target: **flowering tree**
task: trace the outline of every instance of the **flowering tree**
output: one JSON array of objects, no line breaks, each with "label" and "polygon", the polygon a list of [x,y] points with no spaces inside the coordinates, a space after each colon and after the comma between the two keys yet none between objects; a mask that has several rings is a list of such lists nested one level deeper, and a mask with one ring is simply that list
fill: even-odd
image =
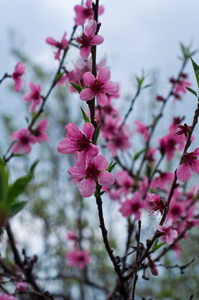
[{"label": "flowering tree", "polygon": [[[194,52],[181,44],[182,58],[182,65],[177,76],[169,79],[170,89],[166,96],[158,95],[153,100],[157,102],[159,111],[151,119],[148,125],[139,120],[135,120],[132,113],[135,103],[145,88],[150,88],[151,84],[146,84],[146,76],[136,77],[137,90],[124,116],[113,105],[114,100],[120,97],[118,83],[110,81],[111,73],[104,60],[97,63],[97,47],[106,42],[99,33],[102,25],[97,17],[105,11],[98,1],[94,2],[87,0],[85,4],[75,5],[75,23],[70,37],[67,41],[65,31],[60,42],[51,37],[46,38],[46,43],[56,49],[55,58],[59,64],[46,94],[41,93],[43,89],[40,83],[29,82],[30,91],[21,97],[29,106],[29,115],[27,127],[18,129],[10,135],[12,142],[8,145],[6,153],[1,155],[0,164],[0,225],[2,240],[6,233],[12,261],[8,261],[6,250],[0,258],[0,265],[2,274],[0,299],[17,299],[24,294],[32,299],[83,299],[91,297],[95,299],[136,299],[140,296],[145,299],[154,295],[140,294],[139,287],[140,281],[148,280],[153,276],[161,276],[159,267],[186,269],[194,262],[189,256],[185,265],[167,265],[161,262],[168,253],[174,253],[180,258],[181,242],[189,237],[190,230],[199,227],[197,200],[198,200],[198,185],[189,186],[186,184],[194,173],[199,174],[198,160],[199,152],[197,145],[191,150],[194,140],[193,133],[198,121],[199,107],[197,102],[192,124],[183,123],[185,117],[176,115],[168,126],[166,135],[154,137],[168,102],[180,100],[187,90],[195,96],[198,102],[198,94],[193,90],[184,70],[189,59],[191,59],[198,86],[199,82],[198,74],[199,67],[192,59]],[[53,152],[62,164],[70,153],[68,172],[70,179],[69,193],[64,197],[65,188],[62,182],[61,196],[59,200],[59,213],[66,208],[71,221],[71,225],[62,214],[52,220],[57,224],[58,233],[54,232],[53,240],[59,243],[57,238],[64,227],[69,247],[67,251],[54,252],[49,265],[45,268],[36,270],[37,256],[29,257],[25,249],[20,253],[11,226],[12,219],[20,211],[25,212],[27,202],[22,200],[41,162],[34,162],[25,176],[18,176],[15,181],[12,180],[10,163],[22,157],[25,161],[27,155],[34,151],[34,145],[43,142],[50,142],[47,132],[49,126],[48,115],[44,118],[50,96],[54,89],[61,89],[65,84],[72,93],[76,93],[79,100],[79,112],[82,118],[82,130],[70,120],[63,125],[67,137],[62,136],[57,144],[57,149],[53,148]],[[116,206],[121,220],[126,223],[126,233],[121,227],[116,234],[115,240],[111,239],[105,220],[103,202],[111,201]],[[5,74],[0,81],[14,80],[14,89],[17,93],[23,89],[23,78],[26,67],[24,62],[18,62],[12,74]],[[67,54],[72,48],[77,48],[81,57],[75,64],[72,70],[67,68]],[[41,205],[36,215],[41,215],[46,225],[46,237],[50,232],[49,216],[40,211]],[[88,212],[94,216],[95,221],[91,220],[90,214],[84,220],[89,204],[94,199],[97,205],[94,210]],[[136,147],[131,136],[142,135],[144,147]],[[60,282],[48,291],[42,281],[53,280]],[[103,255],[94,251],[96,246],[103,249]],[[55,275],[53,266],[55,260],[59,266]],[[76,29],[81,25],[82,31],[77,37]],[[98,295],[90,294],[92,289],[97,290]],[[12,282],[16,285],[14,290],[8,285]],[[166,165],[172,160],[171,170]],[[55,206],[49,207],[54,215]],[[87,104],[87,110],[82,108],[83,104]],[[72,206],[67,197],[72,197]],[[132,129],[130,122],[137,127]],[[61,197],[65,198],[65,202],[61,202]],[[50,247],[47,241],[46,249]],[[57,261],[58,256],[63,259]],[[77,216],[73,211],[78,211]],[[100,272],[100,264],[103,268]],[[99,237],[99,227],[101,232]]]}]

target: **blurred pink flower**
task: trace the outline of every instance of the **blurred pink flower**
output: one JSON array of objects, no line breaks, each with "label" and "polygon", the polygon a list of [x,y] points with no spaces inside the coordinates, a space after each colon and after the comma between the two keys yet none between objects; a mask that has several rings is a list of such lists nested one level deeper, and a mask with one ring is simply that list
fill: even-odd
[{"label": "blurred pink flower", "polygon": [[22,282],[17,282],[16,285],[15,289],[15,293],[19,291],[27,291],[28,287],[26,282],[20,281]]},{"label": "blurred pink flower", "polygon": [[26,65],[24,63],[20,62],[19,61],[15,67],[15,71],[11,74],[11,76],[13,79],[15,83],[14,86],[15,91],[17,92],[22,90],[23,88],[23,82],[21,78],[20,77],[25,73]]},{"label": "blurred pink flower", "polygon": [[[74,8],[74,9],[76,13],[75,24],[78,25],[84,25],[86,19],[91,20],[93,18],[94,14],[94,12],[92,8],[92,0],[87,0],[85,4],[85,6],[81,5],[76,5]],[[104,8],[101,4],[98,9],[98,16],[102,14],[104,12]]]},{"label": "blurred pink flower", "polygon": [[174,239],[177,238],[178,234],[177,231],[172,229],[171,226],[167,225],[162,225],[164,226],[159,225],[157,230],[161,232],[163,241],[166,241],[169,245],[173,243]]},{"label": "blurred pink flower", "polygon": [[0,293],[0,300],[17,300],[17,298],[13,297],[13,296]]},{"label": "blurred pink flower", "polygon": [[43,141],[47,142],[49,141],[49,137],[48,136],[45,132],[49,126],[49,123],[47,119],[42,119],[39,123],[37,127],[37,128],[32,131],[33,134],[36,139],[36,141],[40,143],[43,139]]},{"label": "blurred pink flower", "polygon": [[123,216],[128,218],[129,217],[133,215],[135,215],[135,220],[139,220],[141,216],[141,210],[147,207],[147,205],[142,199],[141,194],[137,191],[132,195],[134,196],[130,199],[127,198],[125,202],[121,203],[121,206],[119,210],[122,214]]},{"label": "blurred pink flower", "polygon": [[177,177],[180,181],[185,182],[187,182],[191,177],[193,172],[199,174],[199,148],[197,148],[193,151],[195,152],[188,153],[186,152],[183,156],[183,162],[178,168],[177,173]]},{"label": "blurred pink flower", "polygon": [[66,35],[66,32],[65,32],[62,38],[61,42],[56,41],[56,40],[51,37],[46,38],[46,43],[57,48],[58,50],[55,54],[55,59],[59,59],[61,52],[61,50],[65,50],[68,46],[69,42],[65,39]]},{"label": "blurred pink flower", "polygon": [[68,266],[74,266],[81,270],[85,268],[86,265],[90,262],[89,251],[87,250],[78,250],[74,247],[72,251],[66,253],[66,257],[68,258]]},{"label": "blurred pink flower", "polygon": [[37,142],[36,138],[32,135],[30,131],[27,129],[22,128],[22,129],[19,130],[12,133],[11,138],[16,142],[13,144],[11,149],[12,153],[16,154],[22,152],[26,152],[24,153],[29,154],[31,150],[31,148],[30,144],[34,144]]},{"label": "blurred pink flower", "polygon": [[136,132],[142,134],[144,137],[145,142],[147,142],[149,140],[149,136],[150,136],[148,128],[141,122],[137,120],[134,121],[134,122],[136,126]]},{"label": "blurred pink flower", "polygon": [[36,106],[40,104],[41,100],[41,96],[40,91],[41,93],[41,88],[39,84],[37,85],[36,85],[32,82],[29,83],[30,91],[30,92],[26,94],[25,94],[23,98],[25,102],[29,102],[33,101],[29,108],[29,111],[32,113],[35,109]]}]

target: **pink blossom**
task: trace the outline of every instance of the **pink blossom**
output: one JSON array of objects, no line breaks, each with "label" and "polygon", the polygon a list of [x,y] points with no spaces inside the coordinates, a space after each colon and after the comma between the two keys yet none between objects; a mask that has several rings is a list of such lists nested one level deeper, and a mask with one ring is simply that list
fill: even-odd
[{"label": "pink blossom", "polygon": [[102,136],[102,137],[106,139],[106,138],[110,138],[110,140],[113,136],[115,134],[119,131],[119,127],[118,122],[120,119],[120,117],[114,118],[110,115],[107,115],[101,128]]},{"label": "pink blossom", "polygon": [[160,146],[160,150],[162,154],[166,154],[168,162],[169,161],[171,161],[175,153],[177,144],[177,140],[175,136],[172,134],[168,134],[168,135],[159,139]]},{"label": "pink blossom", "polygon": [[85,170],[87,165],[87,159],[98,155],[99,151],[98,147],[92,143],[92,137],[94,133],[95,129],[93,125],[90,123],[85,123],[82,128],[82,132],[78,129],[76,125],[72,123],[69,123],[65,128],[67,138],[62,139],[59,143],[57,149],[60,152],[64,154],[68,154],[78,152],[77,158],[76,161],[77,168],[80,170]]},{"label": "pink blossom", "polygon": [[19,61],[15,67],[15,71],[11,74],[11,76],[13,79],[15,83],[14,86],[15,91],[17,92],[22,90],[23,88],[23,82],[21,78],[20,77],[25,73],[26,65],[24,63],[20,62]]},{"label": "pink blossom", "polygon": [[121,212],[123,216],[128,218],[129,217],[133,215],[135,215],[135,220],[139,220],[141,216],[141,210],[147,207],[146,203],[142,200],[141,194],[137,191],[132,195],[134,196],[130,199],[127,198],[125,202],[121,203],[121,206],[119,210]]},{"label": "pink blossom", "polygon": [[[85,4],[85,6],[81,5],[76,5],[74,8],[74,9],[76,13],[75,24],[78,25],[84,25],[86,19],[91,20],[93,18],[94,12],[92,8],[92,0],[87,0]],[[98,9],[98,16],[102,14],[104,12],[104,8],[101,4]]]},{"label": "pink blossom", "polygon": [[36,85],[32,82],[29,83],[30,91],[30,92],[26,94],[25,94],[23,98],[24,98],[25,102],[29,102],[33,101],[29,108],[29,111],[32,113],[35,109],[36,106],[40,104],[41,100],[41,96],[40,91],[41,93],[41,88],[39,84],[37,85]]},{"label": "pink blossom", "polygon": [[77,236],[74,230],[70,230],[67,234],[67,239],[71,241],[76,241],[77,240]]},{"label": "pink blossom", "polygon": [[188,126],[185,122],[184,125],[182,125],[178,124],[177,127],[176,131],[174,132],[178,135],[183,135],[187,138],[190,131],[190,126]]},{"label": "pink blossom", "polygon": [[130,148],[131,147],[131,143],[130,143],[129,139],[132,135],[132,134],[129,129],[129,126],[125,124],[116,134],[112,136],[112,138],[108,140],[107,145],[107,147],[111,150],[111,154],[114,158],[117,154],[117,151],[120,150],[126,150]]},{"label": "pink blossom", "polygon": [[66,32],[65,32],[62,38],[61,42],[56,41],[56,40],[51,37],[46,38],[46,43],[53,46],[57,48],[58,50],[55,54],[55,59],[59,59],[61,52],[61,50],[65,50],[68,46],[69,42],[65,39],[66,35]]},{"label": "pink blossom", "polygon": [[96,187],[97,180],[99,184],[103,187],[110,187],[114,182],[114,178],[112,174],[111,174],[107,171],[106,170],[108,166],[108,162],[105,158],[104,156],[100,155],[95,157],[88,160],[87,166],[86,170],[82,171],[79,170],[76,166],[72,168],[70,167],[68,171],[68,172],[72,177],[73,179],[78,178],[79,180],[79,188],[80,194],[84,197],[89,197],[93,195],[95,191]]},{"label": "pink blossom", "polygon": [[181,73],[178,81],[177,79],[174,83],[174,93],[177,94],[180,92],[184,93],[185,95],[186,91],[187,93],[186,86],[189,87],[191,86],[191,83],[187,80],[185,79],[187,79],[187,75],[183,73]]},{"label": "pink blossom", "polygon": [[17,131],[13,132],[11,136],[14,141],[16,141],[12,146],[12,150],[11,148],[12,153],[16,154],[22,152],[26,152],[24,153],[29,154],[31,150],[31,148],[30,144],[33,144],[37,142],[36,138],[32,135],[30,131],[27,129],[21,128],[23,129],[21,129]]},{"label": "pink blossom", "polygon": [[17,298],[13,297],[13,296],[0,293],[0,300],[17,300]]},{"label": "pink blossom", "polygon": [[116,181],[117,183],[120,187],[120,192],[126,195],[129,193],[133,186],[134,182],[134,180],[130,177],[128,172],[124,170],[117,172],[116,177]]},{"label": "pink blossom", "polygon": [[36,141],[40,143],[42,140],[46,142],[50,141],[48,136],[45,132],[49,126],[49,123],[47,119],[42,119],[39,123],[36,129],[35,128],[32,132],[36,139]]},{"label": "pink blossom", "polygon": [[118,92],[119,88],[118,84],[117,83],[109,82],[110,78],[110,70],[106,68],[100,70],[96,79],[94,76],[91,72],[87,72],[83,75],[83,79],[88,88],[83,89],[80,94],[80,96],[81,100],[85,101],[92,100],[96,95],[97,97],[97,101],[99,105],[103,107],[107,105],[108,103],[107,97],[106,93],[107,94],[111,95]]},{"label": "pink blossom", "polygon": [[174,194],[171,201],[169,208],[169,213],[168,211],[167,219],[171,218],[173,222],[176,222],[179,218],[180,217],[183,215],[185,209],[186,203],[183,201],[179,201],[175,195],[175,192]]},{"label": "pink blossom", "polygon": [[174,173],[172,172],[167,172],[169,173],[163,172],[159,172],[159,176],[155,178],[154,179],[152,182],[150,187],[153,188],[158,188],[163,190],[167,184],[172,182],[174,177]]},{"label": "pink blossom", "polygon": [[153,194],[149,194],[147,195],[146,200],[148,200],[150,202],[151,206],[151,213],[154,214],[156,212],[160,212],[160,213],[162,216],[166,208],[166,202],[161,199],[160,196],[154,193]]},{"label": "pink blossom", "polygon": [[79,250],[74,247],[72,251],[66,253],[66,257],[67,257],[69,261],[68,262],[68,266],[74,266],[81,270],[85,268],[86,265],[90,262],[89,251],[87,250]]},{"label": "pink blossom", "polygon": [[169,245],[173,243],[174,239],[177,238],[178,234],[176,230],[171,229],[171,226],[165,225],[159,225],[157,230],[161,232],[163,241],[166,241]]},{"label": "pink blossom", "polygon": [[158,276],[158,271],[157,267],[155,263],[151,258],[152,257],[148,256],[149,266],[150,272],[151,270],[152,275],[157,276]]},{"label": "pink blossom", "polygon": [[199,159],[198,161],[199,155],[199,148],[197,148],[194,150],[195,151],[190,153],[186,152],[183,156],[183,160],[182,164],[178,167],[177,173],[177,177],[180,181],[185,182],[187,182],[191,177],[193,172],[199,174]]},{"label": "pink blossom", "polygon": [[150,136],[148,128],[141,122],[137,120],[134,121],[134,122],[136,125],[136,132],[142,134],[144,137],[145,142],[147,142],[149,140],[149,136]]},{"label": "pink blossom", "polygon": [[22,282],[17,282],[16,285],[15,289],[15,293],[19,291],[27,291],[28,287],[26,282],[20,281]]},{"label": "pink blossom", "polygon": [[97,29],[97,25],[96,21],[92,20],[85,26],[85,33],[81,32],[83,33],[78,37],[76,39],[80,47],[80,54],[83,59],[87,59],[88,58],[91,51],[91,47],[97,45],[99,45],[103,43],[104,39],[103,37],[99,35],[95,35]]}]

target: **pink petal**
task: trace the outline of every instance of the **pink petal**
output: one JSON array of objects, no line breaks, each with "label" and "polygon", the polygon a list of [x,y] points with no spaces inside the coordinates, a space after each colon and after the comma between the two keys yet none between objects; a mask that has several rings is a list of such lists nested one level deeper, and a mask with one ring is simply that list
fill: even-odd
[{"label": "pink petal", "polygon": [[59,59],[59,58],[61,54],[61,50],[58,50],[55,54],[55,59]]},{"label": "pink petal", "polygon": [[76,145],[67,138],[63,138],[65,139],[62,139],[59,143],[57,147],[57,150],[61,153],[66,154],[70,154],[76,152],[74,151],[78,151],[78,146],[74,146]]},{"label": "pink petal", "polygon": [[38,129],[41,131],[45,131],[49,126],[49,123],[47,119],[42,119],[38,125]]},{"label": "pink petal", "polygon": [[26,67],[26,65],[24,63],[20,62],[19,61],[15,67],[15,74],[16,72],[18,76],[22,76],[24,74]]},{"label": "pink petal", "polygon": [[88,157],[91,157],[89,158],[97,156],[99,152],[99,150],[97,146],[97,145],[92,144],[91,142],[89,145],[89,148],[87,153]]},{"label": "pink petal", "polygon": [[80,99],[84,101],[92,100],[93,99],[95,95],[94,91],[88,88],[85,88],[85,89],[81,91],[80,95]]},{"label": "pink petal", "polygon": [[98,176],[98,180],[99,184],[105,187],[111,187],[109,186],[113,185],[114,181],[115,181],[113,175],[107,171],[102,171]]},{"label": "pink petal", "polygon": [[108,102],[106,94],[102,93],[97,93],[97,100],[98,104],[102,107],[106,106],[108,103]]},{"label": "pink petal", "polygon": [[67,137],[74,142],[76,142],[76,141],[81,139],[82,138],[82,134],[80,130],[79,130],[75,124],[71,123],[69,123],[69,124],[65,126],[66,134]]},{"label": "pink petal", "polygon": [[83,59],[87,59],[89,56],[91,51],[91,47],[89,46],[85,47],[80,47],[80,55]]},{"label": "pink petal", "polygon": [[103,43],[104,39],[101,35],[95,35],[90,42],[91,45],[99,45]]},{"label": "pink petal", "polygon": [[92,140],[93,132],[94,134],[95,129],[93,125],[94,124],[89,123],[85,123],[82,128],[82,131],[89,140]]},{"label": "pink petal", "polygon": [[86,3],[87,8],[92,8],[92,0],[87,0]]},{"label": "pink petal", "polygon": [[13,80],[15,81],[15,83],[14,88],[16,92],[21,91],[23,88],[23,82],[21,78],[17,78]]},{"label": "pink petal", "polygon": [[23,146],[23,151],[27,154],[29,154],[31,151],[31,146],[28,144],[24,145]]},{"label": "pink petal", "polygon": [[195,160],[193,167],[192,165],[192,169],[195,173],[199,174],[199,160]]},{"label": "pink petal", "polygon": [[192,175],[192,171],[189,165],[187,164],[183,164],[179,166],[177,172],[177,176],[178,180],[183,181],[181,182],[186,182],[190,179]]},{"label": "pink petal", "polygon": [[103,91],[106,93],[111,95],[117,93],[119,90],[119,85],[117,83],[109,82],[103,86]]},{"label": "pink petal", "polygon": [[55,46],[57,45],[57,41],[51,37],[47,37],[49,38],[46,38],[46,43],[50,45]]},{"label": "pink petal", "polygon": [[93,37],[95,33],[97,28],[97,24],[96,21],[92,20],[90,20],[87,25],[86,27],[85,25],[85,33],[89,39],[90,38]]},{"label": "pink petal", "polygon": [[29,102],[32,101],[32,94],[30,93],[28,93],[24,95],[23,98],[25,102]]},{"label": "pink petal", "polygon": [[93,195],[95,191],[96,186],[96,182],[92,179],[90,178],[88,179],[84,179],[80,182],[79,187],[80,195],[81,193],[82,197],[89,197]]},{"label": "pink petal", "polygon": [[103,5],[100,5],[98,9],[98,15],[100,15],[104,13],[104,9]]},{"label": "pink petal", "polygon": [[90,86],[94,84],[95,79],[94,75],[90,72],[87,72],[83,74],[83,79],[86,85]]},{"label": "pink petal", "polygon": [[111,73],[110,75],[110,70],[106,68],[104,68],[100,70],[98,74],[97,78],[99,82],[99,83],[106,84],[110,79]]},{"label": "pink petal", "polygon": [[96,167],[96,169],[100,170],[104,170],[107,169],[108,165],[108,162],[104,156],[100,155],[96,157],[94,157],[93,161]]},{"label": "pink petal", "polygon": [[78,153],[76,161],[76,165],[78,170],[82,171],[86,170],[87,164],[87,155],[86,150],[83,151]]},{"label": "pink petal", "polygon": [[18,142],[16,142],[12,147],[11,149],[12,153],[16,154],[21,152],[22,150],[23,152],[23,146]]}]

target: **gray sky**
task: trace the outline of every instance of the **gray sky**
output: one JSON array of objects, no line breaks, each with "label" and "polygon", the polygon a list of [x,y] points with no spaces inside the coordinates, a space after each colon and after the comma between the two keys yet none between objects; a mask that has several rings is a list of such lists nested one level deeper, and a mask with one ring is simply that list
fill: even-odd
[{"label": "gray sky", "polygon": [[[105,8],[105,12],[100,18],[102,25],[100,33],[105,39],[104,43],[98,47],[97,58],[99,60],[105,55],[107,58],[107,64],[112,72],[112,80],[120,82],[121,90],[122,94],[133,94],[131,79],[136,75],[141,74],[141,70],[145,69],[148,74],[153,68],[160,70],[159,77],[160,88],[165,92],[168,90],[167,81],[170,76],[175,76],[179,70],[180,62],[177,57],[180,53],[179,43],[180,41],[187,45],[193,41],[193,49],[199,48],[199,37],[198,30],[199,20],[198,16],[199,8],[199,0],[193,0],[101,0],[99,4],[103,4]],[[1,7],[0,16],[0,38],[1,42],[0,53],[1,60],[0,77],[7,71],[12,72],[16,62],[8,52],[10,46],[9,44],[8,33],[10,29],[16,30],[21,46],[36,62],[40,62],[51,69],[56,68],[57,63],[54,59],[53,49],[45,43],[46,37],[51,36],[58,40],[62,37],[64,31],[67,31],[69,37],[71,32],[75,15],[73,7],[81,2],[80,0],[4,0],[0,0]],[[69,62],[74,61],[78,58],[78,50],[74,49],[69,53]],[[196,86],[190,62],[186,70],[190,75],[196,89]],[[195,59],[199,64],[199,54],[196,54]]]}]

